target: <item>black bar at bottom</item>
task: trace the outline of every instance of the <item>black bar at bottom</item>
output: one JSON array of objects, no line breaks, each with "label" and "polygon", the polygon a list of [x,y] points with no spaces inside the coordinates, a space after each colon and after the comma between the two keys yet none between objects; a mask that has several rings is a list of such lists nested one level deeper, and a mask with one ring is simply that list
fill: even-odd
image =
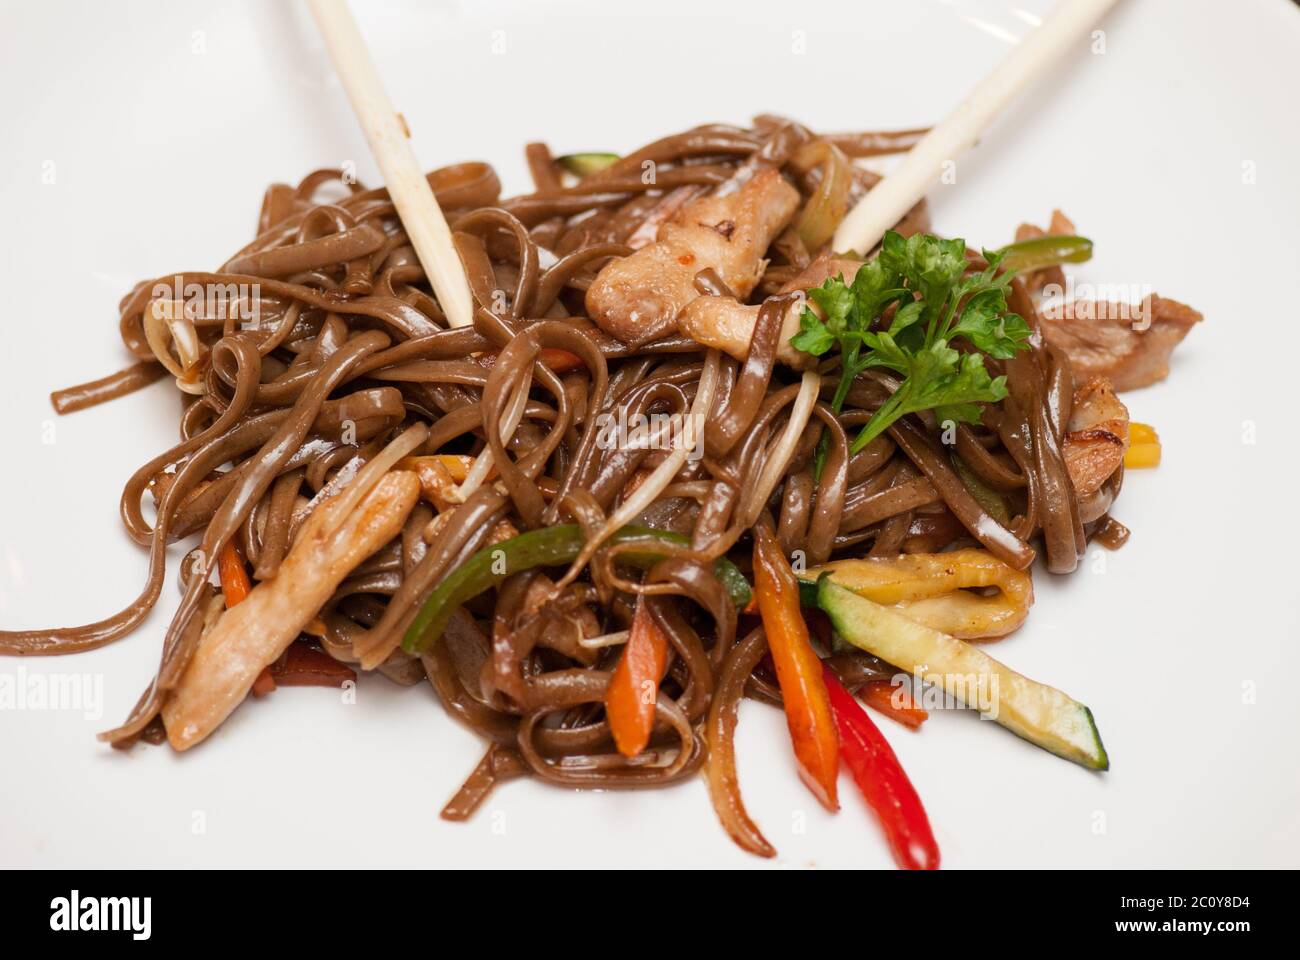
[{"label": "black bar at bottom", "polygon": [[451,947],[438,931],[476,938],[486,950],[564,944],[568,930],[589,946],[615,946],[635,928],[644,948],[651,924],[664,932],[666,948],[682,950],[668,931],[693,915],[715,931],[700,947],[725,944],[729,950],[791,930],[817,931],[799,952],[847,939],[866,951],[906,943],[917,949],[1060,942],[1071,945],[1129,940],[1182,948],[1195,942],[1229,948],[1255,933],[1285,933],[1280,914],[1296,879],[1293,873],[1261,871],[954,872],[936,873],[757,871],[720,878],[668,872],[619,872],[612,876],[589,876],[576,872],[557,877],[366,871],[10,871],[3,874],[0,925],[6,947],[76,941],[77,946],[193,945],[206,951],[226,943],[245,948],[274,943],[302,947],[409,943],[412,937]]}]

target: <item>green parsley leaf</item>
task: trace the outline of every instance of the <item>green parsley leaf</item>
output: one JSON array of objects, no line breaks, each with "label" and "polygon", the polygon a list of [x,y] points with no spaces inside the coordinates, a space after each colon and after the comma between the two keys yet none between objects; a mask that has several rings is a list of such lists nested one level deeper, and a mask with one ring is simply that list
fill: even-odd
[{"label": "green parsley leaf", "polygon": [[981,423],[983,408],[981,404],[973,402],[950,404],[936,406],[933,411],[937,422],[942,430],[950,423],[965,423],[975,425]]},{"label": "green parsley leaf", "polygon": [[1026,346],[1031,330],[1023,318],[1007,311],[1004,291],[1000,287],[980,290],[968,299],[959,317],[949,332],[950,337],[963,337],[984,353],[998,359],[1009,359]]},{"label": "green parsley leaf", "polygon": [[[850,284],[838,276],[807,292],[820,313],[805,308],[792,346],[819,357],[839,346],[842,377],[831,404],[838,413],[855,378],[869,368],[888,368],[904,378],[898,389],[873,415],[853,442],[850,450],[857,452],[900,417],[931,409],[941,421],[979,423],[983,404],[998,402],[1008,395],[1004,376],[990,377],[984,357],[1006,360],[1027,348],[1031,330],[1023,318],[1007,310],[1006,293],[1012,273],[1001,269],[1004,251],[984,251],[987,268],[969,274],[965,241],[918,234],[905,238],[891,230],[883,238],[879,257],[863,265]],[[963,353],[951,345],[957,338],[969,345]],[[826,452],[824,443],[818,448],[817,473]]]},{"label": "green parsley leaf", "polygon": [[909,297],[909,292],[901,286],[902,278],[898,273],[890,269],[878,259],[864,264],[859,270],[852,283],[852,291],[859,317],[878,317],[890,303]]},{"label": "green parsley leaf", "polygon": [[893,319],[889,328],[889,333],[895,336],[921,319],[925,305],[923,301],[913,300],[900,306],[896,311]]},{"label": "green parsley leaf", "polygon": [[800,330],[790,341],[793,346],[800,350],[815,356],[821,356],[837,343],[836,337],[822,320],[812,311],[805,307],[800,318]]},{"label": "green parsley leaf", "polygon": [[853,293],[840,277],[827,278],[821,287],[814,288],[808,291],[809,297],[823,312],[825,316],[824,324],[829,331],[838,336],[846,329],[855,311],[855,305]]}]

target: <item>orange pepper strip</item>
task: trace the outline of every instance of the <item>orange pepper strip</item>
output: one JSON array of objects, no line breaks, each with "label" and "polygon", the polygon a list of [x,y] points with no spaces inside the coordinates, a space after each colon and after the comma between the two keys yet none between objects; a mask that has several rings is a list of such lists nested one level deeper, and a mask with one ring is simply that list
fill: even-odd
[{"label": "orange pepper strip", "polygon": [[921,725],[928,717],[928,712],[917,706],[906,691],[900,688],[896,689],[891,680],[873,680],[865,684],[858,692],[859,698],[868,705],[911,729],[919,729]]},{"label": "orange pepper strip", "polygon": [[669,641],[651,614],[643,596],[637,602],[628,640],[610,681],[605,700],[606,714],[616,746],[621,754],[630,758],[642,752],[648,744],[653,728],[658,687],[667,667]]},{"label": "orange pepper strip", "polygon": [[786,715],[801,778],[821,803],[832,811],[837,809],[838,737],[819,658],[809,642],[809,631],[801,613],[797,580],[770,527],[764,524],[755,528],[754,569],[755,591],[785,707]]}]

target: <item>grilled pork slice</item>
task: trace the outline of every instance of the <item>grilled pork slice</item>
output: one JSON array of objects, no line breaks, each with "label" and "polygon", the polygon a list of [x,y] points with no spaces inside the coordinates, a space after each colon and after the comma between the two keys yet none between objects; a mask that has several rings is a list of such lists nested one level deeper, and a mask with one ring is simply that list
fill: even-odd
[{"label": "grilled pork slice", "polygon": [[1042,316],[1044,334],[1048,343],[1063,350],[1069,358],[1076,377],[1080,382],[1096,376],[1105,377],[1116,390],[1123,391],[1150,385],[1167,378],[1170,355],[1192,327],[1203,319],[1200,312],[1180,302],[1152,294],[1137,305],[1079,300],[1045,309]]}]

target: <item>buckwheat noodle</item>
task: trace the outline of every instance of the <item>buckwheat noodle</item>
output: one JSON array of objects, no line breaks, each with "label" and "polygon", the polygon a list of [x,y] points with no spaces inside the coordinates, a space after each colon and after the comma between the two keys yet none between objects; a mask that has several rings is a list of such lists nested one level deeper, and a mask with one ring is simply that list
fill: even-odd
[{"label": "buckwheat noodle", "polygon": [[[98,622],[70,628],[0,632],[0,653],[57,656],[101,647],[131,633],[160,599],[168,545],[199,537],[183,568],[182,598],[164,635],[156,677],[124,723],[103,736],[118,747],[157,733],[159,707],[195,651],[218,553],[233,540],[251,564],[254,582],[274,578],[309,501],[341,474],[350,475],[412,423],[429,427],[418,453],[491,454],[497,474],[439,515],[423,502],[391,543],[350,575],[316,617],[315,640],[327,654],[350,665],[378,656],[377,670],[401,683],[427,678],[448,713],[491,745],[444,816],[466,818],[499,782],[526,775],[570,787],[658,787],[690,777],[715,753],[709,783],[721,815],[756,846],[735,793],[731,737],[740,698],[780,698],[761,662],[767,641],[746,617],[743,630],[712,562],[728,553],[743,567],[748,527],[770,510],[783,546],[818,564],[838,554],[920,552],[977,542],[1017,568],[1029,566],[1040,543],[1052,571],[1069,571],[1092,533],[1117,542],[1126,532],[1105,515],[1122,479],[1118,476],[1086,504],[1075,497],[1060,451],[1073,390],[1067,362],[1043,345],[1033,301],[1017,281],[1010,304],[1035,330],[1033,349],[1003,363],[1011,396],[989,409],[983,425],[959,427],[955,446],[941,445],[924,417],[908,416],[856,455],[848,440],[899,384],[889,376],[863,375],[837,417],[828,404],[839,375],[834,360],[823,364],[820,400],[799,404],[800,376],[775,362],[785,285],[819,255],[787,234],[774,244],[751,303],[763,303],[750,355],[742,362],[716,357],[680,334],[631,349],[584,317],[583,294],[603,265],[637,247],[671,211],[757,162],[782,168],[808,204],[818,188],[817,173],[788,167],[798,148],[819,138],[798,124],[761,116],[750,129],[710,124],[656,140],[573,184],[541,143],[527,149],[535,190],[503,200],[497,175],[486,163],[460,163],[428,174],[469,276],[475,307],[473,328],[449,329],[385,190],[367,189],[330,169],[266,190],[255,238],[217,270],[179,273],[140,283],[120,303],[120,334],[133,363],[119,373],[51,395],[59,413],[83,409],[172,375],[180,388],[179,440],[129,475],[120,501],[126,532],[150,554],[144,585],[135,600]],[[718,383],[707,412],[702,457],[687,459],[638,522],[684,534],[685,543],[635,579],[617,561],[625,546],[605,544],[540,611],[530,601],[540,571],[521,572],[453,616],[439,644],[415,659],[396,644],[428,593],[506,524],[518,531],[575,522],[594,537],[629,495],[635,477],[665,462],[663,450],[605,448],[595,441],[600,414],[688,413],[711,363]],[[574,622],[593,615],[602,634],[628,629],[636,594],[644,594],[672,646],[655,707],[656,729],[643,755],[628,760],[616,751],[601,706],[620,647],[589,648],[575,642]],[[850,157],[905,151],[923,131],[832,135],[827,140]],[[162,304],[191,288],[232,291],[223,308],[162,317]],[[872,657],[840,654],[831,661],[852,688],[889,671]],[[1012,509],[997,519],[971,490],[972,481],[1002,496]],[[753,492],[772,458],[785,456],[769,496]],[[730,294],[718,275],[706,270],[695,281],[702,293]],[[807,420],[792,450],[782,434],[798,408]],[[928,227],[922,206],[898,226],[909,233]],[[878,179],[854,167],[852,193],[857,197]],[[160,330],[175,338],[166,367],[155,348]],[[572,366],[553,369],[545,360],[556,349],[573,356]],[[513,432],[503,428],[512,401],[523,405]],[[814,470],[816,448],[825,435],[825,460]]]}]

